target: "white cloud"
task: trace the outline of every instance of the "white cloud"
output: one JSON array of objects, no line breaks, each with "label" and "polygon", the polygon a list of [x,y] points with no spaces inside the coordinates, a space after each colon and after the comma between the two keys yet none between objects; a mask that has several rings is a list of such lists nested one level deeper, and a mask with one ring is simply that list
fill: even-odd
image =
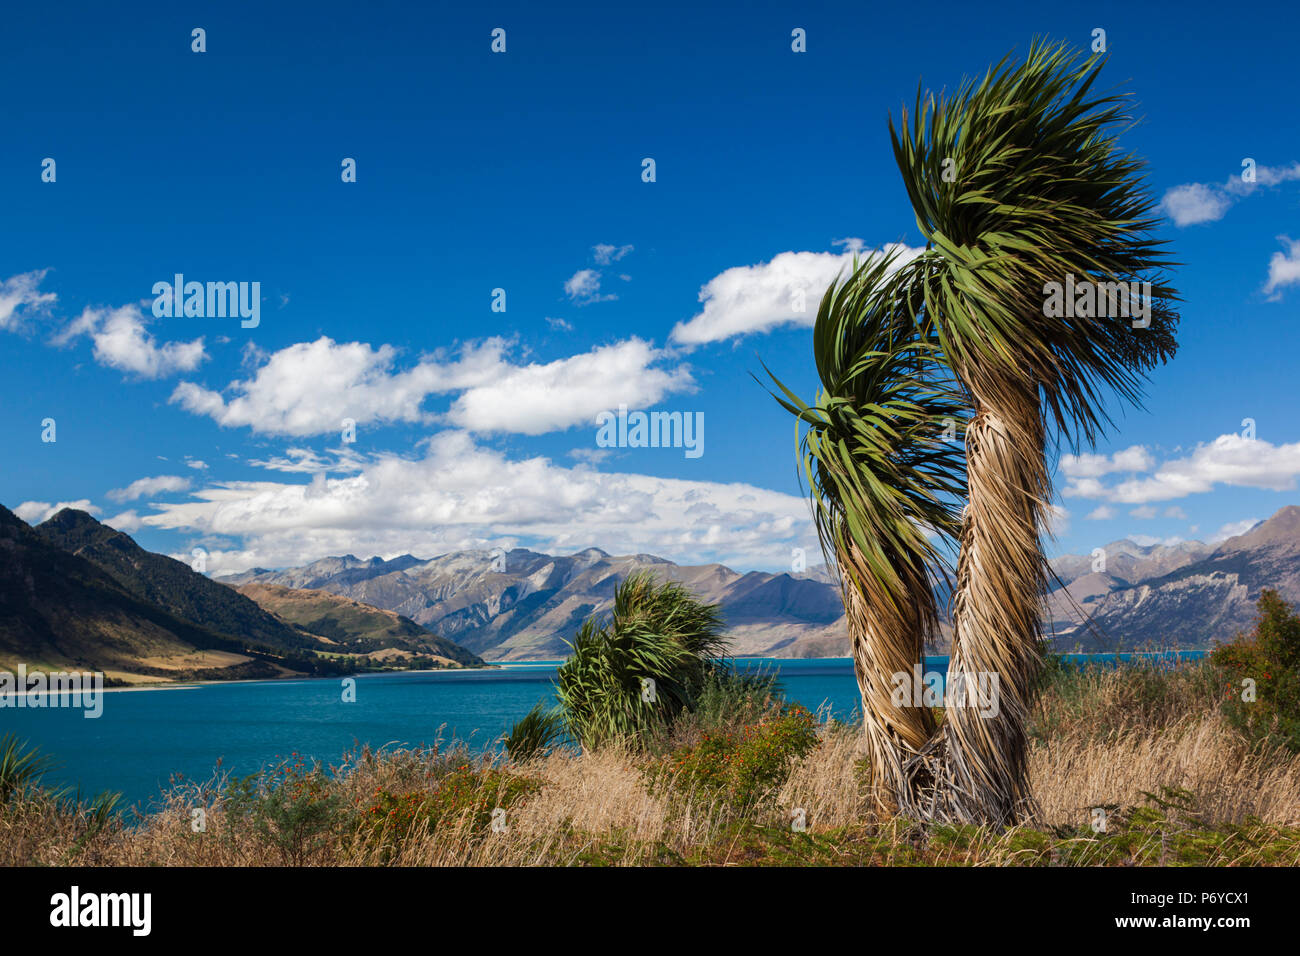
[{"label": "white cloud", "polygon": [[143,526],[140,515],[133,509],[121,513],[111,518],[104,519],[103,523],[116,530],[128,534],[132,534]]},{"label": "white cloud", "polygon": [[1269,263],[1268,279],[1263,291],[1275,300],[1280,298],[1278,291],[1282,286],[1300,283],[1300,242],[1283,236],[1278,239],[1288,247],[1287,252],[1274,252]]},{"label": "white cloud", "polygon": [[[862,254],[863,244],[859,239],[837,240],[847,248],[844,253],[783,252],[762,264],[729,268],[706,283],[699,292],[702,312],[673,328],[671,340],[682,345],[698,345],[752,333],[765,332],[786,324],[809,326],[814,324],[820,298],[831,282],[850,273],[854,256]],[[883,252],[898,252],[895,266],[901,266],[923,250],[898,244],[884,246]],[[800,292],[802,292],[802,311],[798,310]]]},{"label": "white cloud", "polygon": [[599,244],[593,247],[593,256],[596,263],[600,265],[607,265],[612,262],[620,260],[633,251],[634,247],[630,244],[619,246],[608,244]]},{"label": "white cloud", "polygon": [[25,314],[43,309],[57,300],[56,294],[39,292],[39,286],[49,270],[43,269],[13,276],[0,283],[0,330],[17,330],[21,325]]},{"label": "white cloud", "polygon": [[670,369],[651,367],[665,355],[640,339],[634,338],[550,363],[505,368],[489,382],[469,388],[453,404],[446,418],[454,425],[477,432],[506,432],[533,435],[584,424],[595,426],[594,419],[599,411],[617,409],[621,403],[636,409],[654,405],[670,393],[695,390],[690,370],[683,366]]},{"label": "white cloud", "polygon": [[551,317],[547,316],[545,320],[550,328],[557,331],[569,332],[573,331],[573,325],[569,322],[562,318]]},{"label": "white cloud", "polygon": [[125,488],[112,490],[107,493],[107,497],[118,502],[132,501],[142,497],[171,492],[187,491],[191,484],[190,480],[179,476],[164,475],[137,479]]},{"label": "white cloud", "polygon": [[[1259,488],[1276,491],[1295,490],[1300,472],[1300,443],[1277,445],[1258,439],[1247,439],[1238,434],[1226,434],[1209,443],[1198,444],[1190,455],[1162,463],[1150,477],[1130,479],[1109,488],[1096,478],[1075,478],[1062,492],[1063,497],[1081,497],[1135,505],[1178,499],[1194,494],[1211,491],[1216,485]],[[1179,508],[1166,510],[1166,517],[1187,517]]]},{"label": "white cloud", "polygon": [[86,308],[80,317],[52,339],[52,344],[61,345],[86,334],[92,338],[94,358],[99,364],[148,379],[156,379],[180,372],[192,371],[207,358],[202,337],[186,342],[170,342],[160,345],[146,328],[146,318],[139,306],[133,304],[114,309]]},{"label": "white cloud", "polygon": [[1163,197],[1161,206],[1178,227],[1220,220],[1231,206],[1241,198],[1250,194],[1260,187],[1272,187],[1288,181],[1300,179],[1300,161],[1288,167],[1275,167],[1257,166],[1255,182],[1246,182],[1238,175],[1232,176],[1223,184],[1186,183],[1170,188]]},{"label": "white cloud", "polygon": [[346,444],[333,451],[334,458],[327,458],[318,454],[312,449],[294,447],[288,448],[284,456],[273,456],[267,459],[249,460],[249,465],[277,472],[311,474],[332,472],[349,473],[360,471],[364,467],[363,458]]},{"label": "white cloud", "polygon": [[1089,453],[1078,455],[1066,454],[1061,457],[1059,465],[1061,471],[1069,478],[1096,478],[1116,472],[1142,472],[1150,470],[1155,463],[1154,456],[1143,446],[1135,445],[1109,456]]},{"label": "white cloud", "polygon": [[1259,518],[1251,518],[1225,524],[1210,538],[1207,543],[1218,544],[1228,539],[1245,533],[1261,522]]},{"label": "white cloud", "polygon": [[601,295],[600,290],[601,279],[602,275],[600,271],[592,269],[581,269],[565,282],[564,286],[565,292],[571,301],[580,306],[599,302],[617,300],[617,294]]},{"label": "white cloud", "polygon": [[1237,434],[1221,435],[1211,443],[1198,445],[1191,455],[1162,464],[1151,477],[1123,482],[1108,492],[1109,500],[1129,504],[1138,504],[1182,498],[1192,494],[1208,492],[1217,484],[1282,491],[1294,490],[1300,471],[1300,442],[1278,446],[1259,439],[1247,439]]},{"label": "white cloud", "polygon": [[1090,512],[1086,517],[1087,520],[1110,520],[1114,518],[1116,514],[1114,509],[1106,505],[1101,505]]},{"label": "white cloud", "polygon": [[1129,534],[1126,539],[1144,548],[1159,545],[1170,547],[1182,543],[1184,539],[1177,536],[1172,536],[1163,538],[1142,534]]},{"label": "white cloud", "polygon": [[1070,481],[1061,492],[1062,496],[1067,498],[1078,497],[1093,499],[1104,498],[1107,494],[1107,490],[1103,483],[1097,478],[1078,478]]},{"label": "white cloud", "polygon": [[604,474],[581,464],[567,469],[541,457],[511,461],[499,452],[477,446],[466,432],[442,432],[430,439],[424,457],[416,461],[387,455],[367,464],[359,475],[330,479],[317,475],[309,483],[221,482],[193,493],[190,501],[162,503],[142,520],[147,526],[236,539],[235,549],[223,555],[210,547],[209,567],[225,573],[257,565],[269,567],[295,565],[333,554],[394,556],[405,552],[429,556],[467,548],[489,548],[508,538],[541,550],[564,553],[595,545],[616,553],[652,552],[680,561],[716,561],[752,567],[785,567],[792,546],[817,550],[806,499],[745,484],[670,479],[634,474]]},{"label": "white cloud", "polygon": [[1188,516],[1184,509],[1178,506],[1171,506],[1166,508],[1163,512],[1163,517],[1179,520],[1187,520]]},{"label": "white cloud", "polygon": [[1131,517],[1146,520],[1154,519],[1157,515],[1157,509],[1152,505],[1144,505],[1133,509],[1129,512]]},{"label": "white cloud", "polygon": [[613,450],[606,448],[575,448],[568,451],[568,457],[590,465],[596,465],[613,456]]},{"label": "white cloud", "polygon": [[[427,357],[405,372],[394,369],[397,351],[387,344],[376,348],[359,342],[340,344],[324,337],[314,342],[295,344],[268,356],[253,356],[261,364],[248,380],[234,382],[225,390],[231,397],[186,381],[177,386],[170,399],[192,413],[210,416],[224,427],[248,427],[262,434],[294,436],[341,433],[343,419],[351,418],[358,427],[371,423],[447,421],[466,430],[534,435],[594,422],[596,413],[619,406],[648,407],[669,394],[694,390],[694,382],[687,366],[653,367],[668,356],[636,337],[545,364],[514,365],[504,359],[506,343],[499,338],[465,346],[456,362]],[[443,417],[425,410],[422,403],[432,394],[460,393]]]},{"label": "white cloud", "polygon": [[246,427],[263,434],[301,436],[341,432],[343,419],[351,418],[358,426],[373,422],[423,422],[431,419],[421,406],[428,395],[458,390],[495,380],[504,368],[501,358],[506,343],[497,337],[465,348],[455,363],[428,357],[404,372],[393,371],[397,350],[386,344],[376,349],[362,342],[340,343],[323,336],[314,342],[293,344],[268,356],[255,356],[255,361],[264,361],[249,380],[232,382],[225,390],[234,394],[228,401],[220,393],[187,381],[179,384],[169,399],[192,413],[209,416],[224,427]]},{"label": "white cloud", "polygon": [[13,509],[13,513],[21,519],[33,525],[41,523],[66,508],[84,511],[91,514],[98,514],[100,509],[92,505],[87,498],[74,501],[64,501],[53,504],[46,502],[26,501]]},{"label": "white cloud", "polygon": [[1178,226],[1182,227],[1221,219],[1233,203],[1232,199],[1217,187],[1198,183],[1190,183],[1171,188],[1165,193],[1161,204],[1163,209]]}]

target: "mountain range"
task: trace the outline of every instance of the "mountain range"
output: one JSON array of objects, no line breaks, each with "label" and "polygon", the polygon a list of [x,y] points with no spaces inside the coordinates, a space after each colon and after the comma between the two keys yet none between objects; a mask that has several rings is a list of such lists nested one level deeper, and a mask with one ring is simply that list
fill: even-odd
[{"label": "mountain range", "polygon": [[[474,666],[493,660],[553,659],[568,655],[568,641],[586,617],[609,613],[616,584],[637,569],[685,584],[700,598],[720,606],[735,656],[815,657],[847,655],[849,644],[838,587],[822,566],[803,573],[738,572],[719,564],[685,566],[648,554],[614,556],[594,547],[565,557],[518,549],[509,552],[463,551],[431,558],[327,557],[293,569],[255,569],[213,580],[178,560],[141,549],[135,541],[82,511],[66,509],[34,528],[0,506],[0,667],[96,668],[124,681],[334,674],[379,667]],[[1288,506],[1246,532],[1215,544],[1189,541],[1150,545],[1118,540],[1088,555],[1062,555],[1051,562],[1057,579],[1045,602],[1045,626],[1057,650],[1109,651],[1147,647],[1206,647],[1250,628],[1261,588],[1274,587],[1285,600],[1300,604],[1300,507]],[[934,652],[945,652],[950,630],[946,623]]]},{"label": "mountain range", "polygon": [[[502,556],[484,551],[457,552],[426,560],[407,555],[393,558],[328,557],[300,567],[278,570],[256,569],[222,579],[237,584],[255,583],[322,590],[402,614],[490,660],[544,659],[566,656],[568,640],[585,617],[609,612],[616,583],[633,570],[646,569],[691,587],[701,599],[720,604],[734,654],[785,657],[843,656],[849,645],[838,588],[822,567],[807,573],[740,573],[718,564],[683,566],[653,555],[613,556],[592,547],[571,556],[553,556],[518,548]],[[1095,571],[1096,555],[1064,555],[1051,562],[1060,584],[1047,596],[1045,627],[1058,650],[1108,651],[1145,646],[1205,647],[1250,628],[1260,588],[1274,587],[1289,601],[1300,602],[1300,508],[1290,505],[1246,533],[1214,545],[1193,541],[1147,547],[1126,539],[1104,546],[1105,564]],[[945,623],[940,643],[930,650],[945,652],[950,630]]]},{"label": "mountain range", "polygon": [[720,605],[734,653],[775,656],[834,656],[847,647],[839,592],[822,570],[801,574],[739,573],[721,565],[682,566],[653,555],[612,556],[594,547],[572,555],[558,557],[518,548],[507,553],[480,551],[455,552],[425,561],[407,554],[389,560],[346,556],[325,558],[301,567],[276,571],[257,569],[220,579],[233,585],[261,584],[326,591],[399,613],[490,660],[551,659],[568,655],[568,641],[584,619],[610,610],[616,584],[634,570],[646,570],[688,586],[699,598]]},{"label": "mountain range", "polygon": [[1143,546],[1126,539],[1106,545],[1099,555],[1068,555],[1054,560],[1053,567],[1063,584],[1048,596],[1048,613],[1057,647],[1071,648],[1076,643],[1088,650],[1160,646],[1205,647],[1251,628],[1260,591],[1271,587],[1291,604],[1300,604],[1300,507],[1289,505],[1247,531],[1212,546],[1194,540],[1166,545]]},{"label": "mountain range", "polygon": [[358,606],[334,595],[296,595],[288,602],[268,588],[249,595],[197,572],[181,561],[143,549],[129,536],[97,521],[84,511],[65,509],[33,529],[0,505],[0,666],[11,670],[19,661],[34,669],[101,669],[111,681],[223,679],[345,673],[395,664],[435,666],[480,665],[481,658],[391,612]]}]

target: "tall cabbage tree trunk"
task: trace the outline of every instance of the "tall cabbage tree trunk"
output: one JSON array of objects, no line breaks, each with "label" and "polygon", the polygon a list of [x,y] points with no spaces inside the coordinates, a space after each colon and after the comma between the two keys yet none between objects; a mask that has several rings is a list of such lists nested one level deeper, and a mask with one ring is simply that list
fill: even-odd
[{"label": "tall cabbage tree trunk", "polygon": [[1038,536],[1048,508],[1050,485],[1044,461],[1044,425],[1035,389],[1007,377],[991,381],[984,393],[976,395],[976,414],[968,427],[966,439],[969,503],[964,517],[953,607],[954,633],[945,698],[943,735],[944,785],[931,815],[940,819],[1001,825],[1032,813],[1027,776],[1028,720],[1034,683],[1041,664],[1041,610],[1046,581],[1046,565]]},{"label": "tall cabbage tree trunk", "polygon": [[[912,686],[913,668],[923,660],[925,636],[933,632],[933,622],[926,620],[924,609],[932,605],[920,599],[900,606],[869,585],[862,587],[859,582],[870,581],[859,551],[850,543],[839,555],[843,599],[851,643],[856,677],[860,691],[865,735],[869,753],[873,799],[879,813],[904,812],[916,807],[918,791],[928,780],[907,770],[910,761],[934,735],[936,723],[925,702],[908,697],[899,707],[897,675],[905,675],[909,691]],[[913,569],[908,576],[917,596],[928,593],[929,584],[923,570]]]}]

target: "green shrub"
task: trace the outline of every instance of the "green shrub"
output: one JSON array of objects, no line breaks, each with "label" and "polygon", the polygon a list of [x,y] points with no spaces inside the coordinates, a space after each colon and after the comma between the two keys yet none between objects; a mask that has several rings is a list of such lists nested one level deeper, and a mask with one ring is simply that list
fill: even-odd
[{"label": "green shrub", "polygon": [[565,734],[564,714],[558,710],[545,710],[539,702],[522,718],[514,724],[504,737],[504,745],[507,753],[512,760],[521,761],[546,752],[562,740]]},{"label": "green shrub", "polygon": [[[558,669],[557,692],[570,736],[590,748],[618,741],[641,747],[656,736],[662,736],[680,713],[694,707],[724,646],[717,607],[694,599],[684,586],[671,582],[660,583],[646,573],[633,573],[615,589],[613,618],[605,625],[588,618],[574,639],[572,656]],[[653,692],[647,695],[648,681],[653,681]]]},{"label": "green shrub", "polygon": [[[1223,711],[1228,721],[1252,742],[1281,745],[1294,752],[1300,752],[1300,619],[1275,591],[1264,589],[1258,603],[1259,614],[1253,634],[1240,636],[1233,643],[1216,647],[1211,656],[1221,675],[1223,684]],[[1244,683],[1247,679],[1254,682],[1254,700],[1250,700]]]},{"label": "green shrub", "polygon": [[227,787],[224,802],[226,813],[232,821],[231,836],[240,825],[248,825],[262,844],[274,850],[282,865],[304,865],[327,849],[345,828],[348,812],[337,789],[317,760],[309,768],[301,757],[292,762],[286,761],[274,769],[234,780]]},{"label": "green shrub", "polygon": [[362,816],[361,825],[371,838],[399,843],[407,839],[420,824],[432,833],[442,825],[464,823],[472,833],[486,833],[491,825],[493,811],[499,808],[508,810],[522,798],[539,790],[541,781],[495,768],[465,764],[442,777],[435,790],[397,793],[378,788]]},{"label": "green shrub", "polygon": [[659,759],[650,767],[651,787],[659,788],[666,784],[685,792],[697,791],[723,798],[736,810],[753,806],[786,780],[795,761],[812,751],[818,743],[816,718],[802,705],[792,705],[773,711],[758,721],[736,729],[707,734],[696,744],[680,748]]},{"label": "green shrub", "polygon": [[0,807],[15,797],[20,799],[30,791],[39,787],[41,778],[55,766],[53,760],[20,740],[13,733],[6,733],[0,739]]}]

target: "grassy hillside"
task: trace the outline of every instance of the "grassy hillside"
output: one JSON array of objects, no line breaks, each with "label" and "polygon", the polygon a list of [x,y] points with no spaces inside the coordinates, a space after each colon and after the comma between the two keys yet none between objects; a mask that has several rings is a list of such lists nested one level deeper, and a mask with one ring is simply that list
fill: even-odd
[{"label": "grassy hillside", "polygon": [[[4,507],[0,505],[0,668],[13,669],[21,661],[31,668],[84,669],[103,670],[111,681],[192,677],[198,671],[239,667],[239,676],[273,676],[281,671],[272,660],[248,655],[248,644],[176,616],[127,589],[120,581],[86,559],[52,545]],[[219,662],[224,666],[208,668],[203,664]]]},{"label": "grassy hillside", "polygon": [[383,660],[397,658],[431,658],[436,663],[467,666],[483,666],[483,660],[457,644],[439,636],[403,616],[324,591],[305,589],[296,589],[253,583],[237,588],[239,593],[279,619],[336,645],[328,650],[336,653],[364,655]]},{"label": "grassy hillside", "polygon": [[315,650],[319,643],[263,610],[253,601],[193,570],[190,566],[171,557],[146,551],[127,535],[101,523],[83,511],[65,509],[33,529],[47,543],[90,561],[116,580],[125,589],[177,617],[232,638],[286,650]]}]

